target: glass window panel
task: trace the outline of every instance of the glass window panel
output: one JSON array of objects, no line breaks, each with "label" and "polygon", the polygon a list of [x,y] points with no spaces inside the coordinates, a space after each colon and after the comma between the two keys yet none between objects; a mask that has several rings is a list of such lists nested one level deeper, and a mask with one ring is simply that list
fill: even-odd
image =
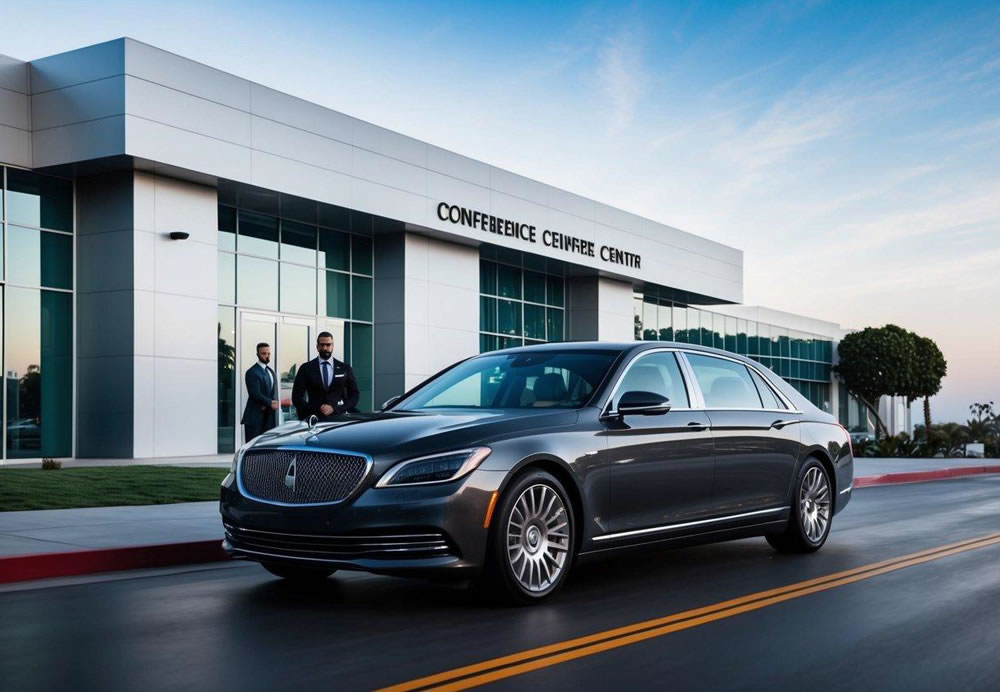
[{"label": "glass window panel", "polygon": [[658,340],[658,324],[657,305],[653,302],[654,298],[644,297],[642,318],[643,326],[643,340]]},{"label": "glass window panel", "polygon": [[545,308],[537,305],[524,304],[524,336],[527,338],[545,340],[545,335],[546,319]]},{"label": "glass window panel", "polygon": [[352,276],[352,319],[370,322],[373,321],[373,279],[366,277]]},{"label": "glass window panel", "polygon": [[497,264],[486,261],[480,261],[480,293],[490,295],[497,295]]},{"label": "glass window panel", "polygon": [[729,360],[696,354],[688,353],[687,356],[704,397],[706,406],[710,408],[762,408],[761,400],[746,366]]},{"label": "glass window panel", "polygon": [[319,231],[319,265],[328,269],[335,269],[345,271],[350,270],[350,234],[322,228]]},{"label": "glass window panel", "polygon": [[522,304],[517,302],[506,300],[500,300],[498,303],[498,330],[500,333],[519,336],[522,334]]},{"label": "glass window panel", "polygon": [[218,303],[236,304],[236,255],[226,252],[218,252]]},{"label": "glass window panel", "polygon": [[490,297],[480,296],[480,330],[487,332],[498,332],[497,311],[497,299]]},{"label": "glass window panel", "polygon": [[234,208],[220,205],[218,208],[218,249],[235,250],[236,246],[236,211]]},{"label": "glass window panel", "polygon": [[725,336],[724,338],[726,351],[737,352],[737,322],[736,318],[727,316],[725,319]]},{"label": "glass window panel", "polygon": [[670,341],[674,340],[674,331],[672,327],[672,318],[671,307],[668,305],[657,305],[657,314],[658,336],[660,341]]},{"label": "glass window panel", "polygon": [[218,312],[217,334],[218,340],[218,371],[217,450],[219,454],[235,452],[235,308],[219,307]]},{"label": "glass window panel", "polygon": [[73,251],[72,237],[56,233],[51,233],[10,225],[7,228],[8,258],[9,256],[7,279],[13,283],[54,288],[72,289],[73,281],[72,271],[73,267],[72,257]]},{"label": "glass window panel", "polygon": [[339,317],[346,318],[350,316],[350,275],[341,273],[320,270],[320,282],[325,285],[325,291],[321,289],[321,313],[331,317]]},{"label": "glass window panel", "polygon": [[564,281],[563,277],[547,276],[547,303],[553,306],[564,307]]},{"label": "glass window panel", "polygon": [[371,237],[356,235],[351,236],[352,252],[352,272],[357,273],[371,275],[373,274],[373,247]]},{"label": "glass window panel", "polygon": [[524,271],[524,300],[531,302],[544,304],[546,300],[545,292],[546,288],[546,282],[545,275],[536,272],[528,271]]},{"label": "glass window panel", "polygon": [[687,321],[687,309],[680,307],[672,307],[671,312],[674,341],[684,342],[688,342]]},{"label": "glass window panel", "polygon": [[743,355],[747,355],[749,351],[747,331],[747,320],[737,319],[737,353]]},{"label": "glass window panel", "polygon": [[564,310],[555,308],[547,308],[547,340],[551,342],[557,342],[564,340]]},{"label": "glass window panel", "polygon": [[351,359],[350,363],[354,371],[360,393],[357,409],[363,411],[370,411],[372,407],[373,381],[373,325],[351,323]]},{"label": "glass window panel", "polygon": [[239,232],[238,247],[239,252],[274,258],[278,258],[278,218],[240,210],[239,215],[238,234]]},{"label": "glass window panel", "polygon": [[282,262],[280,268],[281,275],[280,292],[281,311],[316,315],[316,271],[312,268],[290,264]]},{"label": "glass window panel", "polygon": [[498,296],[519,299],[521,298],[521,269],[502,264],[498,266]]},{"label": "glass window panel", "polygon": [[239,256],[237,260],[237,299],[239,304],[244,307],[253,307],[276,311],[278,307],[278,262],[253,257]]},{"label": "glass window panel", "polygon": [[498,337],[494,335],[480,334],[480,353],[496,350],[498,347]]},{"label": "glass window panel", "polygon": [[5,369],[7,400],[7,454],[9,458],[27,458],[45,456],[62,457],[71,456],[72,398],[66,394],[72,391],[73,373],[72,307],[73,296],[67,293],[8,287],[6,293],[8,342]]},{"label": "glass window panel", "polygon": [[783,331],[779,336],[780,350],[780,355],[784,357],[790,357],[790,339],[787,333],[784,329]]},{"label": "glass window panel", "polygon": [[785,407],[780,401],[769,385],[766,383],[762,377],[752,370],[750,370],[751,376],[757,388],[758,393],[765,409],[784,409]]},{"label": "glass window panel", "polygon": [[770,343],[770,326],[762,323],[760,323],[758,327],[758,352],[764,356],[768,356],[771,354]]},{"label": "glass window panel", "polygon": [[717,314],[713,314],[713,342],[715,348],[724,349],[725,347],[725,336],[726,332],[725,327],[725,316]]},{"label": "glass window panel", "polygon": [[498,347],[502,349],[507,348],[511,348],[523,346],[523,341],[521,338],[508,336],[509,337],[499,337],[498,342]]},{"label": "glass window panel", "polygon": [[350,220],[348,210],[338,206],[321,203],[318,206],[318,221],[319,225],[324,227],[346,231],[350,230]]},{"label": "glass window panel", "polygon": [[281,225],[281,259],[315,267],[316,262],[317,228],[292,221],[282,220]]},{"label": "glass window panel", "polygon": [[73,193],[71,181],[16,169],[7,169],[7,179],[6,212],[8,222],[68,232],[73,232]]},{"label": "glass window panel", "polygon": [[625,393],[632,391],[652,392],[667,397],[673,407],[684,408],[689,407],[689,399],[675,354],[671,352],[660,352],[641,357],[629,369],[617,391],[614,406],[617,410],[618,402]]},{"label": "glass window panel", "polygon": [[634,335],[634,340],[642,340],[643,327],[642,320],[642,305],[643,303],[641,294],[635,294],[633,300]]},{"label": "glass window panel", "polygon": [[794,332],[790,332],[790,357],[795,358],[803,357],[801,350],[801,339],[798,333]]},{"label": "glass window panel", "polygon": [[700,311],[694,308],[687,308],[687,342],[694,344],[700,344]]}]

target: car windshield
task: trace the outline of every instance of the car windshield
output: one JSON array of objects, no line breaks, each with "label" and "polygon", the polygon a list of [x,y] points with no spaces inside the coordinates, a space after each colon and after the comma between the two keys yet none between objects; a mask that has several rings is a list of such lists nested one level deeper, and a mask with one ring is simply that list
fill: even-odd
[{"label": "car windshield", "polygon": [[484,355],[464,361],[398,403],[393,409],[414,411],[419,410],[457,408],[500,409],[573,408],[583,406],[600,383],[618,353],[610,351],[545,351],[522,353]]}]

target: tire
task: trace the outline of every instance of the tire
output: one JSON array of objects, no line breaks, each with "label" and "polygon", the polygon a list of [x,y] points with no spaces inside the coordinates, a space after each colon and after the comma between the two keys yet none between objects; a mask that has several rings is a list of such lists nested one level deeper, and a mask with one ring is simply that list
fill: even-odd
[{"label": "tire", "polygon": [[783,533],[766,535],[766,540],[776,551],[784,553],[811,553],[820,549],[826,541],[832,524],[833,500],[832,482],[823,464],[815,458],[810,458],[803,465],[796,478],[795,488],[788,527]]},{"label": "tire", "polygon": [[539,469],[532,469],[515,478],[503,495],[491,526],[483,577],[479,582],[501,600],[510,603],[524,605],[538,603],[552,596],[563,586],[573,561],[576,527],[570,500],[564,487],[553,475]]},{"label": "tire", "polygon": [[294,583],[319,583],[326,579],[336,571],[335,569],[312,568],[276,563],[261,563],[264,568],[273,575]]}]

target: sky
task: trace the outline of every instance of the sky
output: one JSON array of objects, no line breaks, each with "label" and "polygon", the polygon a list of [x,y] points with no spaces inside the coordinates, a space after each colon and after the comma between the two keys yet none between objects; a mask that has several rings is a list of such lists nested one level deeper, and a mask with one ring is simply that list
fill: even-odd
[{"label": "sky", "polygon": [[829,1],[568,3],[503,2],[343,3],[186,2],[90,3],[0,0],[4,24],[0,53],[28,60],[126,35],[348,114],[744,250],[745,302],[860,327],[894,323],[936,340],[950,365],[940,393],[931,400],[934,420],[965,420],[972,401],[1000,401],[1000,2],[837,2]]}]

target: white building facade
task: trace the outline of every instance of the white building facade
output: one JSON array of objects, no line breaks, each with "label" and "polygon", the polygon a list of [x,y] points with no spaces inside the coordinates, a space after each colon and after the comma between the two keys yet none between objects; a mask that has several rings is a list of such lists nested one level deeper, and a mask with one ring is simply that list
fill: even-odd
[{"label": "white building facade", "polygon": [[228,452],[241,443],[242,373],[253,361],[256,342],[273,344],[285,418],[291,417],[290,390],[296,368],[310,357],[317,332],[333,332],[336,356],[352,363],[362,388],[361,409],[370,409],[457,360],[482,351],[544,341],[662,339],[710,344],[752,356],[785,377],[820,406],[859,426],[865,423],[831,376],[840,326],[739,304],[742,300],[743,252],[396,133],[130,39],[121,39],[29,62],[0,57],[0,164],[3,168],[3,457],[170,457]]}]

